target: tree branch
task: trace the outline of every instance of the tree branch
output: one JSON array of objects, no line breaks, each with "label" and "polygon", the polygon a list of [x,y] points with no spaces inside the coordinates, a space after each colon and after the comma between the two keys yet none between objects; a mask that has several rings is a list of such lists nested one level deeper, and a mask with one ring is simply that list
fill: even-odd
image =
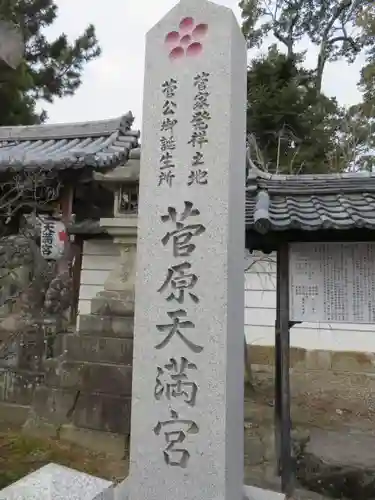
[{"label": "tree branch", "polygon": [[321,91],[323,75],[324,68],[327,60],[327,47],[329,44],[329,36],[332,29],[336,21],[344,11],[352,5],[353,0],[342,0],[333,10],[332,16],[322,34],[322,39],[319,52],[316,73],[316,90],[320,93]]}]

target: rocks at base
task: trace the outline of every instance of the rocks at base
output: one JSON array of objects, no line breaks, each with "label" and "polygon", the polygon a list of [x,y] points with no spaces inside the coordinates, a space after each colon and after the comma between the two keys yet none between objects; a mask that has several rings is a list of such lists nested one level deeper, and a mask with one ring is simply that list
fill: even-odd
[{"label": "rocks at base", "polygon": [[311,431],[309,441],[301,446],[297,458],[297,478],[303,486],[313,491],[324,494],[332,498],[355,500],[368,500],[375,499],[375,437],[361,432],[346,432],[329,431],[316,429]]},{"label": "rocks at base", "polygon": [[54,463],[50,463],[23,478],[0,491],[0,497],[4,500],[101,500],[113,500],[114,496],[114,490],[112,482],[65,467]]}]

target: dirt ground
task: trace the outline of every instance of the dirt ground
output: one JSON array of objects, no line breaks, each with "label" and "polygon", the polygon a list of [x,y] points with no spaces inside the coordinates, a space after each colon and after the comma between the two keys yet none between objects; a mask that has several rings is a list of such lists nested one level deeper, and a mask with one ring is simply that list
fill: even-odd
[{"label": "dirt ground", "polygon": [[96,453],[66,442],[50,439],[35,438],[23,435],[19,428],[3,424],[0,427],[0,490],[9,484],[51,462],[60,464],[84,472],[111,480],[119,480],[127,476],[128,470],[128,460],[114,460],[104,454]]},{"label": "dirt ground", "polygon": [[[293,432],[299,434],[308,433],[311,428],[342,430],[358,430],[375,435],[375,379],[363,375],[317,372],[291,374]],[[10,428],[3,424],[0,428],[0,489],[12,482],[47,463],[54,462],[108,479],[118,481],[126,477],[128,470],[127,460],[114,460],[106,455],[92,452],[78,446],[55,440],[31,438],[23,435],[18,428]],[[275,490],[279,488],[279,481],[274,474],[275,467],[273,425],[273,377],[271,373],[264,372],[255,374],[256,393],[246,390],[245,401],[245,483]],[[314,500],[323,499],[323,497],[301,490],[296,494],[295,499]]]},{"label": "dirt ground", "polygon": [[[348,434],[353,431],[375,436],[375,379],[369,376],[347,373],[335,373],[331,371],[311,371],[309,372],[295,372],[291,374],[291,392],[292,400],[291,409],[293,437],[301,439],[307,438],[313,429],[332,430]],[[256,393],[246,390],[245,401],[245,477],[246,483],[266,488],[280,490],[279,479],[275,477],[274,433],[273,419],[274,415],[274,397],[273,374],[269,372],[257,372],[255,376]],[[300,490],[296,495],[296,499],[316,500],[326,498],[309,492]],[[351,440],[348,436],[348,447]]]},{"label": "dirt ground", "polygon": [[[293,427],[307,427],[334,428],[351,427],[375,434],[374,422],[375,418],[375,379],[368,375],[347,373],[335,373],[331,371],[316,371],[291,373],[291,411]],[[269,372],[257,372],[255,376],[256,393],[252,395],[248,389],[245,396],[245,421],[250,419],[263,425],[272,423],[274,390],[273,381],[273,374]]]}]

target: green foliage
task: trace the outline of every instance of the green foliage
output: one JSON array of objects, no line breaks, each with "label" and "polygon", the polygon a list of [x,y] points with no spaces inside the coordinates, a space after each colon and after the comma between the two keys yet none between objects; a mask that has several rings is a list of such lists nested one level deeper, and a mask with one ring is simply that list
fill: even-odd
[{"label": "green foliage", "polygon": [[28,92],[33,83],[26,64],[22,63],[10,76],[6,81],[0,84],[0,100],[1,104],[0,113],[0,125],[31,125],[43,121],[44,115],[40,116],[35,111],[35,100]]},{"label": "green foliage", "polygon": [[288,57],[294,56],[296,49],[296,44],[306,38],[318,48],[318,58],[315,70],[315,85],[317,89],[321,89],[323,72],[326,63],[343,59],[353,62],[363,49],[367,47],[369,42],[363,30],[357,21],[369,4],[368,0],[241,0],[240,5],[244,19],[243,30],[250,46],[259,46],[266,35],[273,34],[277,40],[287,48]]},{"label": "green foliage", "polygon": [[375,166],[375,4],[369,1],[357,17],[356,24],[362,32],[363,36],[366,40],[366,46],[364,52],[366,62],[361,71],[361,76],[359,84],[359,88],[362,92],[363,96],[362,102],[352,107],[348,111],[348,121],[355,131],[347,135],[347,140],[354,144],[356,153],[354,163],[356,169],[373,171]]},{"label": "green foliage", "polygon": [[295,62],[277,51],[275,47],[271,47],[266,57],[255,59],[248,70],[248,99],[247,122],[248,133],[254,135],[258,146],[262,152],[262,164],[270,172],[284,172],[293,173],[296,169],[301,173],[324,172],[329,168],[326,152],[334,149],[337,121],[340,111],[336,101],[317,93],[312,83],[312,77],[310,73],[304,70],[298,69]]},{"label": "green foliage", "polygon": [[357,24],[362,28],[368,41],[366,53],[366,64],[362,69],[361,73],[360,88],[363,93],[363,111],[368,116],[374,117],[375,99],[375,5],[369,3],[367,7],[357,21]]},{"label": "green foliage", "polygon": [[[272,34],[282,46],[283,54],[274,46],[270,47],[267,54],[252,61],[248,71],[248,132],[255,143],[251,156],[253,161],[271,172],[304,173],[316,173],[354,169],[372,169],[373,162],[371,151],[374,147],[372,128],[375,105],[375,4],[366,0],[242,0],[243,31],[247,39],[249,48],[260,47],[265,41],[265,37]],[[360,55],[366,54],[367,63],[362,71],[361,86],[364,96],[364,102],[350,109],[341,108],[335,99],[329,98],[321,91],[326,63],[341,60],[351,63]],[[305,53],[298,51],[298,43],[306,39],[316,47],[318,53],[315,66],[311,71],[303,68]]]},{"label": "green foliage", "polygon": [[57,7],[53,0],[0,0],[0,18],[11,21],[21,29],[25,42],[25,51],[24,64],[5,81],[0,84],[0,98],[2,105],[0,115],[0,125],[30,124],[43,122],[46,117],[45,112],[38,116],[35,111],[35,105],[38,98],[52,103],[54,98],[72,95],[82,83],[81,79],[85,64],[99,56],[100,50],[96,36],[94,27],[90,24],[81,36],[71,44],[64,33],[54,40],[50,40],[43,34],[43,30],[53,24],[57,16]]}]

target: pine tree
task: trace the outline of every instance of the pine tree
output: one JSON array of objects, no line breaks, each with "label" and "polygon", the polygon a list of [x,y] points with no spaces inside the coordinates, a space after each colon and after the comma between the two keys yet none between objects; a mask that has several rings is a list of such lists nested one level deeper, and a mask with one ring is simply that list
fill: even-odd
[{"label": "pine tree", "polygon": [[[279,44],[279,50],[272,46],[266,55],[251,62],[248,73],[248,132],[255,140],[255,160],[270,172],[303,173],[315,173],[353,169],[372,169],[370,149],[374,150],[371,131],[375,106],[375,4],[366,0],[242,0],[243,31],[247,39],[249,48],[260,47],[265,41],[265,37],[272,34]],[[363,68],[360,85],[364,98],[363,102],[349,109],[339,106],[336,100],[325,96],[322,90],[324,72],[328,63],[341,60],[351,64],[360,55],[365,55],[368,64]],[[299,41],[307,39],[317,50],[316,65],[310,70],[303,69],[306,52],[299,51]]]},{"label": "pine tree", "polygon": [[0,81],[0,125],[12,125],[42,123],[46,118],[45,112],[38,115],[35,110],[37,100],[43,100],[51,103],[57,97],[72,96],[82,83],[82,73],[86,64],[100,55],[100,50],[93,25],[89,25],[81,36],[71,43],[63,32],[57,39],[50,41],[43,32],[45,28],[51,26],[57,17],[58,9],[53,0],[0,0],[0,18],[14,23],[22,32],[25,42],[25,50],[24,61],[12,75],[4,81]]}]

